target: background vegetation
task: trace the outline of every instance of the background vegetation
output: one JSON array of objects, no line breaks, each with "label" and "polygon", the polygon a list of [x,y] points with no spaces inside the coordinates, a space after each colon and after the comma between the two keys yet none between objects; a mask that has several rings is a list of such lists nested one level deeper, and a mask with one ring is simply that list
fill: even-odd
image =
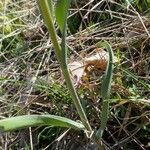
[{"label": "background vegetation", "polygon": [[[71,2],[71,5],[69,13],[67,30],[68,34],[67,41],[69,48],[68,60],[71,61],[80,57],[89,55],[96,47],[96,43],[102,40],[106,40],[110,42],[118,62],[115,67],[112,88],[110,109],[111,111],[107,127],[104,133],[103,142],[107,145],[108,149],[141,149],[145,150],[150,148],[150,109],[150,55],[149,50],[150,46],[149,42],[150,34],[150,21],[149,16],[150,10],[150,4],[149,0],[115,0],[105,1],[106,0],[80,1],[76,0]],[[26,0],[0,0],[0,65],[1,69],[0,74],[0,107],[1,119],[8,117],[26,114],[51,114],[65,116],[74,120],[79,120],[78,116],[74,107],[72,101],[61,74],[59,65],[56,59],[49,37],[46,26],[45,27],[38,9],[36,1],[32,0],[24,1]],[[86,139],[82,132],[57,128],[43,127],[39,127],[20,130],[16,132],[3,134],[1,136],[1,149],[69,149],[94,149],[96,145],[92,145],[90,140]],[[101,80],[96,71],[87,79],[89,84],[96,84],[91,88],[86,84],[77,89],[88,116],[88,118],[93,128],[97,129],[99,125],[99,113],[101,110],[101,99],[100,90]],[[59,29],[57,34],[61,37]]]}]

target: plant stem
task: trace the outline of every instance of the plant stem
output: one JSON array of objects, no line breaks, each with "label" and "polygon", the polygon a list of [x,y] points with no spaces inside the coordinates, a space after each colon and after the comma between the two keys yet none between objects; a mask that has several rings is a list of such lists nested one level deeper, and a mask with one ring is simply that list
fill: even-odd
[{"label": "plant stem", "polygon": [[67,86],[68,87],[73,100],[78,113],[80,116],[82,122],[86,128],[91,134],[92,130],[87,118],[82,106],[79,98],[75,89],[71,80],[69,72],[67,66],[64,68],[64,66],[61,67],[63,67],[62,71],[63,71],[64,78],[65,78]]},{"label": "plant stem", "polygon": [[[51,38],[52,43],[55,50],[57,59],[60,64],[62,72],[66,82],[67,86],[69,90],[75,106],[83,124],[85,127],[87,131],[88,136],[90,137],[93,132],[86,115],[82,106],[79,98],[76,91],[71,79],[68,67],[66,61],[64,57],[65,55],[63,54],[64,50],[64,48],[62,51],[60,44],[58,43],[57,36],[54,26],[52,15],[51,13],[52,11],[48,10],[51,8],[49,8],[47,0],[39,0],[39,6],[41,10],[41,12],[43,16],[43,18],[48,28],[49,33]],[[102,147],[102,143],[101,140],[96,137],[95,132],[92,136],[93,141],[97,144],[100,150],[104,150],[105,149],[103,145]],[[64,42],[65,44],[65,41]]]},{"label": "plant stem", "polygon": [[61,48],[59,42],[58,44],[57,36],[54,26],[53,20],[50,9],[49,4],[47,0],[38,0],[39,7],[42,14],[43,19],[45,22],[45,23],[47,26],[51,39],[51,40],[53,44],[53,46],[55,50],[56,56],[59,62],[61,61]]},{"label": "plant stem", "polygon": [[61,67],[67,86],[68,87],[74,103],[78,113],[80,117],[82,122],[86,128],[89,132],[92,132],[92,130],[87,118],[83,109],[80,101],[73,84],[71,79],[70,76],[67,64],[66,63],[64,60],[62,53],[62,51],[57,39],[56,33],[52,19],[52,16],[49,9],[47,0],[39,0],[39,5],[45,22],[48,28],[50,36],[51,36],[51,40],[55,49],[56,55]]}]

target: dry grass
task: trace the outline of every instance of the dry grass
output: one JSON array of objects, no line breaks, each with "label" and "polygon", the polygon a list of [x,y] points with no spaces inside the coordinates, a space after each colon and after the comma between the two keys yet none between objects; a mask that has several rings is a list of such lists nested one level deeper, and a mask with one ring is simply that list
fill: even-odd
[{"label": "dry grass", "polygon": [[[79,27],[72,32],[71,26],[68,31],[67,43],[70,49],[69,54],[69,62],[72,57],[77,58],[88,55],[96,48],[96,43],[102,40],[106,40],[110,42],[113,48],[118,61],[114,74],[113,85],[113,89],[111,98],[111,113],[107,128],[104,135],[104,142],[109,149],[119,150],[120,149],[148,149],[150,114],[149,107],[150,109],[150,55],[149,51],[150,25],[149,17],[145,13],[139,14],[133,6],[128,8],[119,1],[93,0],[85,2],[75,1],[70,8],[70,16],[67,18]],[[1,92],[0,99],[0,115],[1,119],[7,117],[24,114],[31,114],[33,113],[40,114],[44,113],[57,114],[75,119],[79,119],[71,103],[71,99],[66,89],[62,79],[58,64],[45,26],[38,11],[36,1],[32,0],[19,0],[14,2],[10,1],[5,1],[3,9],[0,9],[0,16],[2,16],[2,22],[0,25],[0,69],[0,88]],[[30,128],[13,133],[7,133],[0,136],[0,149],[19,149],[23,148],[36,149],[37,145],[42,149],[67,149],[74,142],[74,146],[80,145],[79,148],[86,149],[92,145],[88,145],[89,141],[86,141],[82,134],[80,135],[71,131],[65,132],[59,129],[35,128]],[[88,116],[93,127],[97,128],[99,124],[100,101],[99,89],[99,85],[89,90],[85,86],[78,90],[82,98],[87,100],[83,101],[87,107]],[[97,78],[96,73],[93,73],[88,82],[94,82]],[[38,144],[38,136],[40,140]],[[115,10],[118,6],[118,11]],[[75,140],[73,136],[77,137]]]}]

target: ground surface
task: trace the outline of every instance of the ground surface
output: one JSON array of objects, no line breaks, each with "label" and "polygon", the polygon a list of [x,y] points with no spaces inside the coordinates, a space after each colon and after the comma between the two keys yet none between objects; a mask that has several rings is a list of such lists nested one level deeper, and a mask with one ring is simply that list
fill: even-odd
[{"label": "ground surface", "polygon": [[[102,40],[107,40],[112,46],[117,61],[115,67],[112,86],[110,110],[110,115],[106,130],[105,130],[103,139],[108,148],[114,150],[128,149],[133,150],[148,150],[150,147],[150,51],[149,53],[150,45],[150,9],[149,11],[150,4],[147,0],[140,2],[140,0],[131,1],[132,5],[128,5],[127,1],[115,0],[106,0],[80,1],[76,0],[71,3],[68,20],[68,29],[67,44],[69,47],[68,58],[68,62],[76,61],[80,61],[96,52],[97,47],[96,43]],[[79,119],[64,81],[57,61],[55,55],[54,50],[48,36],[47,28],[45,27],[38,9],[36,1],[32,0],[24,1],[26,0],[5,0],[7,1],[0,0],[0,92],[0,114],[1,119],[8,117],[25,114],[52,114],[65,116],[74,120],[79,120]],[[36,127],[38,128],[32,128],[20,130],[16,132],[7,133],[0,136],[0,149],[39,149],[46,150],[51,149],[70,150],[93,149],[96,147],[91,145],[91,141],[86,139],[83,134],[77,131],[46,127],[44,128]],[[101,107],[101,97],[100,92],[102,77],[104,70],[100,70],[93,66],[89,66],[93,69],[87,76],[81,79],[82,83],[77,90],[81,98],[83,105],[87,112],[90,123],[94,129],[99,127]],[[59,29],[57,34],[60,36]]]}]

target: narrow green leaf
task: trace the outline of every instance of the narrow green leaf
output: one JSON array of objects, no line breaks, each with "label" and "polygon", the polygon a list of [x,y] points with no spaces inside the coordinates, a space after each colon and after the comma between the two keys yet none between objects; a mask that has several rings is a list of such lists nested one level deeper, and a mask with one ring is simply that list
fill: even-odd
[{"label": "narrow green leaf", "polygon": [[49,9],[51,13],[52,18],[54,19],[54,15],[55,17],[54,12],[54,5],[52,0],[47,0],[49,5],[48,4],[49,8]]},{"label": "narrow green leaf", "polygon": [[79,123],[67,118],[53,115],[25,115],[23,116],[18,116],[4,119],[0,120],[0,131],[3,132],[11,131],[16,130],[22,128],[36,126],[54,126],[61,127],[72,128],[76,129],[83,130],[85,129],[83,125],[84,124]]},{"label": "narrow green leaf", "polygon": [[57,0],[55,11],[56,20],[62,33],[64,32],[64,29],[66,25],[68,10],[70,2],[70,0]]},{"label": "narrow green leaf", "polygon": [[[61,49],[59,43],[57,39],[56,33],[53,22],[52,21],[52,17],[47,5],[48,5],[47,0],[38,0],[39,7],[41,8],[41,11],[43,15],[43,19],[44,19],[46,24],[48,28],[51,39],[52,42],[56,53],[57,58],[61,66],[61,69],[67,85],[71,95],[73,101],[78,113],[80,117],[82,122],[86,128],[86,129],[88,132],[88,134],[91,134],[92,132],[92,130],[87,118],[87,117],[83,109],[79,98],[76,91],[75,87],[73,85],[70,75],[69,70],[66,63],[66,57],[64,59],[63,55],[66,56],[66,49],[65,46],[66,46],[65,41],[65,36],[63,36],[61,47]],[[66,33],[65,31],[64,33]]]},{"label": "narrow green leaf", "polygon": [[[55,17],[54,12],[54,5],[52,0],[46,0],[47,5],[48,9],[50,12],[52,20],[54,21],[54,15]],[[39,1],[39,4],[41,3],[42,4],[40,5],[39,6],[40,10],[41,14],[42,12],[43,18],[45,15],[42,10],[44,10],[40,8],[42,7],[40,6],[43,5],[41,1]]]},{"label": "narrow green leaf", "polygon": [[100,47],[104,47],[107,50],[109,55],[109,59],[106,70],[103,80],[101,89],[101,93],[103,102],[102,107],[101,121],[101,125],[98,131],[97,130],[97,134],[98,138],[102,138],[103,132],[106,126],[108,120],[109,112],[109,102],[110,104],[109,100],[111,87],[112,78],[113,74],[113,69],[114,57],[112,49],[110,45],[107,41],[105,41],[101,43],[96,44]]},{"label": "narrow green leaf", "polygon": [[62,34],[62,40],[61,44],[62,52],[62,62],[64,65],[65,67],[67,63],[67,54],[66,39],[66,29],[67,23],[68,9],[70,4],[70,0],[58,0],[56,3],[55,12],[56,20],[60,29],[60,30]]},{"label": "narrow green leaf", "polygon": [[107,41],[105,41],[100,45],[105,48],[106,48],[107,52],[108,50],[109,58],[109,62],[108,62],[106,70],[102,84],[101,93],[103,99],[108,99],[110,95],[111,85],[113,73],[113,69],[114,57],[112,49],[110,45]]},{"label": "narrow green leaf", "polygon": [[38,3],[42,16],[45,23],[45,26],[46,24],[51,38],[52,44],[53,42],[53,47],[54,47],[57,58],[60,63],[61,61],[61,48],[59,43],[58,42],[56,31],[54,25],[54,21],[53,21],[54,19],[50,10],[49,6],[49,2],[46,0],[38,0]]}]

